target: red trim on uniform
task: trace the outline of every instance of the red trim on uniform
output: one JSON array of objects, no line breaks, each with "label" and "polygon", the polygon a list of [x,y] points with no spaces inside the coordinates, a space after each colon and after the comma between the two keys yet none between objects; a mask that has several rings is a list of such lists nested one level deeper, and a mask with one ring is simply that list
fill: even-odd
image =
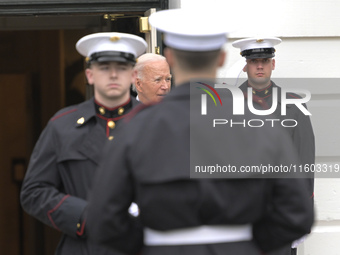
[{"label": "red trim on uniform", "polygon": [[106,127],[106,136],[109,137],[110,131],[108,125],[109,120],[107,120]]},{"label": "red trim on uniform", "polygon": [[103,116],[99,114],[97,114],[98,117],[104,120],[111,121],[109,120],[115,121],[119,120],[125,117],[127,114],[119,116],[120,117],[112,118],[108,118]]},{"label": "red trim on uniform", "polygon": [[[256,95],[252,95],[252,99],[254,99],[251,101],[258,103],[262,108],[266,110],[270,108],[269,107],[267,103],[263,100],[261,99],[264,99]],[[242,93],[244,94],[245,99],[248,99],[248,96],[246,92]],[[258,101],[260,100],[261,102]]]},{"label": "red trim on uniform", "polygon": [[294,98],[301,99],[301,97],[298,97],[291,94],[286,94],[289,96],[293,97]]},{"label": "red trim on uniform", "polygon": [[110,129],[108,126],[108,122],[111,121],[118,121],[120,119],[125,118],[123,117],[127,116],[127,114],[114,118],[107,118],[103,116],[102,116],[99,114],[97,114],[98,117],[104,120],[106,120],[106,136],[109,137]]},{"label": "red trim on uniform", "polygon": [[[257,89],[253,87],[248,83],[248,87],[250,87],[254,90],[258,92],[261,92],[265,90],[270,88],[272,85],[272,83],[270,83],[270,85],[263,89]],[[271,94],[269,94],[263,97],[261,98],[267,98],[271,96]]]},{"label": "red trim on uniform", "polygon": [[76,232],[76,233],[78,236],[82,236],[84,233],[86,220],[85,219],[81,225],[81,229]]},{"label": "red trim on uniform", "polygon": [[313,198],[314,196],[314,191],[312,195],[310,198]]},{"label": "red trim on uniform", "polygon": [[52,118],[51,121],[53,121],[63,116],[78,110],[79,109],[72,109],[72,110],[62,113]]},{"label": "red trim on uniform", "polygon": [[51,215],[54,211],[56,211],[67,198],[71,196],[69,195],[65,195],[55,207],[47,212],[48,217],[55,229],[56,229],[60,231],[59,229],[54,222]]},{"label": "red trim on uniform", "polygon": [[117,109],[126,105],[129,103],[130,103],[131,99],[130,97],[128,100],[129,101],[127,101],[124,103],[120,105],[113,108],[108,108],[110,107],[105,106],[97,101],[96,99],[95,102],[95,103],[100,106],[105,108],[106,109],[110,111]]},{"label": "red trim on uniform", "polygon": [[161,102],[155,102],[157,103],[143,104],[139,104],[135,107],[129,112],[125,115],[125,119],[124,120],[125,122],[129,122],[136,114],[144,109],[149,107],[160,103]]}]

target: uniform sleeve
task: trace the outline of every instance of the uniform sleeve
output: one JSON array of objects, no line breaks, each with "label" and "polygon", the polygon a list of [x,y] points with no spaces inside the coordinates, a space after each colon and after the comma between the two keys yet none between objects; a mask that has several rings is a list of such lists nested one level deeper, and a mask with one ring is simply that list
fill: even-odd
[{"label": "uniform sleeve", "polygon": [[[296,119],[298,123],[297,127],[294,130],[293,136],[293,140],[294,144],[297,149],[302,163],[302,167],[307,167],[309,170],[315,162],[315,139],[311,123],[310,117],[305,115],[298,109],[296,109],[297,111],[296,115]],[[313,197],[314,189],[314,174],[310,172],[310,178],[307,179],[308,186],[310,197]]]},{"label": "uniform sleeve", "polygon": [[[261,219],[253,225],[253,232],[255,240],[263,251],[267,251],[274,250],[288,244],[310,232],[314,221],[314,206],[307,187],[308,185],[305,178],[305,174],[293,171],[286,174],[278,175],[275,178],[267,179],[268,183],[266,192],[267,206]],[[301,164],[297,152],[288,136],[281,131],[281,135],[277,136],[273,147],[272,150],[276,151],[275,160],[279,165],[292,166]]]},{"label": "uniform sleeve", "polygon": [[291,242],[310,232],[314,217],[312,200],[307,199],[308,195],[305,185],[307,183],[302,179],[272,179],[268,181],[271,183],[271,192],[270,190],[271,199],[270,206],[262,219],[253,225],[254,238],[263,251],[268,251],[278,248],[283,245]]},{"label": "uniform sleeve", "polygon": [[131,216],[128,212],[130,206],[134,199],[134,190],[133,180],[129,171],[128,158],[128,146],[125,138],[127,132],[121,133],[118,138],[108,143],[104,150],[102,163],[99,166],[90,197],[87,209],[87,214],[86,221],[88,237],[93,241],[105,246],[130,254],[139,252],[143,244],[143,233],[138,217]]},{"label": "uniform sleeve", "polygon": [[26,212],[44,223],[62,232],[75,237],[83,234],[81,218],[84,210],[87,204],[85,200],[66,194],[61,191],[62,185],[58,170],[56,159],[58,151],[58,140],[54,131],[53,123],[49,122],[47,126],[41,135],[32,153],[28,169],[23,184],[21,192],[21,205]]}]

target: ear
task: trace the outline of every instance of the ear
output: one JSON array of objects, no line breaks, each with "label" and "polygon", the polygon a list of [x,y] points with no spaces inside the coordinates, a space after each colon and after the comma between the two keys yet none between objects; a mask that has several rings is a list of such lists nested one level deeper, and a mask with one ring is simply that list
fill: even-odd
[{"label": "ear", "polygon": [[92,69],[88,68],[85,70],[85,76],[86,74],[87,81],[89,85],[93,85],[94,84],[93,73]]},{"label": "ear", "polygon": [[131,83],[137,83],[137,70],[134,70],[133,68],[131,76]]},{"label": "ear", "polygon": [[272,59],[272,70],[275,70],[275,59]]},{"label": "ear", "polygon": [[135,86],[138,93],[142,92],[142,83],[140,79],[136,77],[135,80]]},{"label": "ear", "polygon": [[243,69],[243,72],[247,72],[247,66],[248,68],[247,63],[246,61],[246,65],[243,67],[242,71]]},{"label": "ear", "polygon": [[224,64],[226,57],[227,57],[227,53],[225,51],[221,51],[219,55],[218,63],[218,67],[222,67]]}]

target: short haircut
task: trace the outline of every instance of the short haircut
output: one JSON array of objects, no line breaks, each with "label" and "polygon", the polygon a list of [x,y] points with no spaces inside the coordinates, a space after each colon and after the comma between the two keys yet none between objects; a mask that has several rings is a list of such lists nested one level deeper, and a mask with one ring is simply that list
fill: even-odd
[{"label": "short haircut", "polygon": [[208,68],[215,65],[215,63],[217,60],[221,51],[221,49],[210,51],[200,52],[192,51],[194,52],[174,49],[172,49],[181,69],[188,71],[200,71]]}]

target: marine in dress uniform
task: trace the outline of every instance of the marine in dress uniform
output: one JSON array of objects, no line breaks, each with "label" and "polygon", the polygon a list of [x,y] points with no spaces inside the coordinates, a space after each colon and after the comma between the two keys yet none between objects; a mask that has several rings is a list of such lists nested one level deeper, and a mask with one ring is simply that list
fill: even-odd
[{"label": "marine in dress uniform", "polygon": [[[89,255],[116,255],[122,253],[101,247],[88,241],[86,233],[86,223],[84,219],[84,212],[96,169],[101,157],[104,145],[108,140],[113,140],[119,135],[117,131],[123,119],[138,102],[128,94],[126,101],[113,107],[108,107],[98,100],[95,93],[94,98],[79,104],[62,109],[51,118],[40,136],[32,154],[21,192],[21,203],[24,210],[29,214],[46,224],[62,232],[62,237],[55,254],[66,255],[84,254]],[[121,63],[129,63],[131,71],[136,58],[146,51],[146,42],[138,36],[120,33],[96,33],[84,37],[77,42],[77,49],[86,59],[89,69],[94,63],[99,64],[114,62]],[[117,94],[117,99],[112,99],[112,104],[121,97]],[[131,84],[125,84],[128,93]],[[133,71],[130,72],[131,80]]]},{"label": "marine in dress uniform", "polygon": [[[260,89],[250,85],[248,81],[246,81],[239,87],[247,96],[247,89],[252,86],[252,93],[256,96],[257,100],[265,103],[268,107],[272,106],[273,97],[272,93],[274,88],[277,88],[278,98],[278,102],[277,107],[274,113],[280,120],[287,119],[296,120],[297,125],[293,127],[289,127],[283,128],[288,132],[294,143],[303,166],[307,165],[309,167],[315,163],[315,139],[313,130],[309,116],[305,115],[296,105],[288,104],[286,108],[286,115],[281,115],[281,88],[275,84],[271,79],[269,85]],[[248,60],[255,59],[271,59],[275,57],[275,50],[274,46],[281,43],[281,39],[274,37],[269,37],[267,38],[248,38],[235,41],[232,45],[241,50],[240,54]],[[313,176],[307,179],[310,198],[312,199],[314,195],[314,181]],[[286,95],[287,99],[302,98],[298,95],[293,93],[287,93]],[[296,249],[292,249],[292,254],[296,254]],[[303,104],[305,108],[307,105]]]},{"label": "marine in dress uniform", "polygon": [[[196,12],[188,13],[182,10],[159,11],[150,17],[151,25],[164,32],[165,43],[168,47],[165,54],[176,78],[176,86],[160,103],[152,106],[143,106],[126,124],[123,131],[130,136],[126,139],[117,139],[105,147],[105,156],[101,162],[96,176],[94,188],[90,198],[86,217],[89,237],[92,241],[129,253],[138,252],[144,255],[165,254],[190,254],[201,255],[216,254],[260,255],[264,252],[278,249],[309,232],[313,221],[313,207],[309,200],[305,182],[298,179],[204,179],[190,179],[190,82],[187,77],[199,76],[207,71],[199,69],[183,74],[176,64],[175,56],[170,54],[177,50],[186,55],[194,56],[198,62],[201,55],[214,55],[214,68],[208,73],[215,75],[217,67],[224,62],[219,60],[225,55],[221,49],[226,40],[226,24],[219,26],[214,18],[203,20],[209,23],[208,27],[200,26],[201,16]],[[287,134],[280,135],[273,129],[253,129],[257,136],[242,129],[233,129],[223,156],[232,160],[236,155],[239,159],[253,154],[255,160],[265,158],[273,164],[283,163],[280,160],[296,159],[292,142],[286,138]],[[135,200],[141,210],[138,218],[132,218],[128,213],[128,207]],[[250,151],[243,147],[241,152],[237,147],[244,142],[253,142],[258,150]],[[264,143],[261,147],[260,142],[265,136],[275,140],[278,144]],[[194,63],[205,67],[205,62]],[[193,125],[200,125],[199,121],[194,120]]]}]

